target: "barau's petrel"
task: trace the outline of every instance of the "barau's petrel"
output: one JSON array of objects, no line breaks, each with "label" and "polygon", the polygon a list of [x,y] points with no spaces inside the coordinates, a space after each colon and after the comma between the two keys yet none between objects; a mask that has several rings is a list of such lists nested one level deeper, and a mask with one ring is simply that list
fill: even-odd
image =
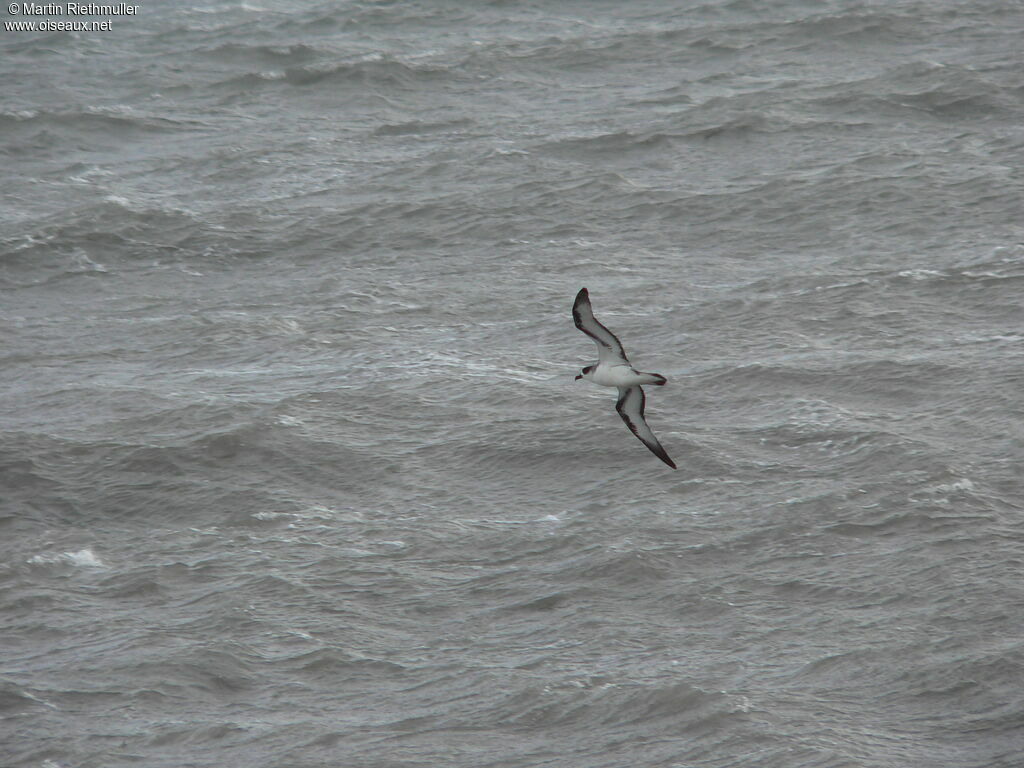
[{"label": "barau's petrel", "polygon": [[594,317],[587,289],[583,287],[577,295],[573,307],[573,316],[576,327],[593,339],[598,347],[599,359],[597,364],[584,367],[575,380],[583,378],[602,386],[617,387],[619,394],[615,409],[632,432],[649,450],[670,467],[676,470],[676,466],[645,421],[644,416],[646,398],[641,384],[665,385],[667,379],[659,374],[638,372],[631,365],[618,338]]}]

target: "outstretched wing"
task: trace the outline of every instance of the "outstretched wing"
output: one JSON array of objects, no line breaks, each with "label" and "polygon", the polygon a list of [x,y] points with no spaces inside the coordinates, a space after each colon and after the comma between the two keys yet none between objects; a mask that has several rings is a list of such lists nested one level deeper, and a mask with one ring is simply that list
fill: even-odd
[{"label": "outstretched wing", "polygon": [[637,385],[626,388],[619,387],[619,398],[616,404],[616,409],[623,420],[636,437],[653,453],[666,464],[676,470],[676,466],[645,421],[644,415],[646,398],[641,386]]},{"label": "outstretched wing", "polygon": [[573,307],[573,316],[576,327],[589,336],[597,343],[599,354],[599,366],[608,363],[612,365],[630,365],[621,343],[616,336],[596,319],[593,313],[587,289],[583,287],[577,295]]}]

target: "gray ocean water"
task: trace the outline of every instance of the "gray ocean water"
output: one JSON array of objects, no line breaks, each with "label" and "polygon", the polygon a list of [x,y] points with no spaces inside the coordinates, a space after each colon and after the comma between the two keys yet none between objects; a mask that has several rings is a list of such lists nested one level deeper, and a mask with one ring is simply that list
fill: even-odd
[{"label": "gray ocean water", "polygon": [[[1024,764],[1024,46],[1024,6],[1014,0],[741,0],[600,2],[149,1],[97,32],[0,31],[0,758],[3,768],[353,767],[1016,768]],[[666,468],[629,433],[614,411],[615,392],[572,379],[597,350],[572,324],[571,301],[582,286],[638,367],[669,378],[648,392],[647,418],[680,470]]]}]

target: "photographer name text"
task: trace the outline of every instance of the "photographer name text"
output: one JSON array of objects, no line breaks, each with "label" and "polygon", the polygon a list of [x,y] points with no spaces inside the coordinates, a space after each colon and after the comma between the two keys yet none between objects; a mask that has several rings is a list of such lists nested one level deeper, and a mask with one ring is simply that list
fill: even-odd
[{"label": "photographer name text", "polygon": [[10,15],[35,16],[76,16],[89,15],[126,16],[138,14],[140,6],[124,3],[108,4],[68,2],[70,3],[10,3],[8,7]]}]

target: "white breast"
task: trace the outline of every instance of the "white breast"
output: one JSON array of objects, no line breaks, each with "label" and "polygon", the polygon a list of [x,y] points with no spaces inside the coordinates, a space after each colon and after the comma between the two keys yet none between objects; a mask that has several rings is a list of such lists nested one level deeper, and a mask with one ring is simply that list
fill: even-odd
[{"label": "white breast", "polygon": [[629,387],[643,382],[641,378],[631,367],[625,365],[609,366],[601,366],[599,365],[593,373],[591,378],[593,382],[601,386],[616,387]]}]

